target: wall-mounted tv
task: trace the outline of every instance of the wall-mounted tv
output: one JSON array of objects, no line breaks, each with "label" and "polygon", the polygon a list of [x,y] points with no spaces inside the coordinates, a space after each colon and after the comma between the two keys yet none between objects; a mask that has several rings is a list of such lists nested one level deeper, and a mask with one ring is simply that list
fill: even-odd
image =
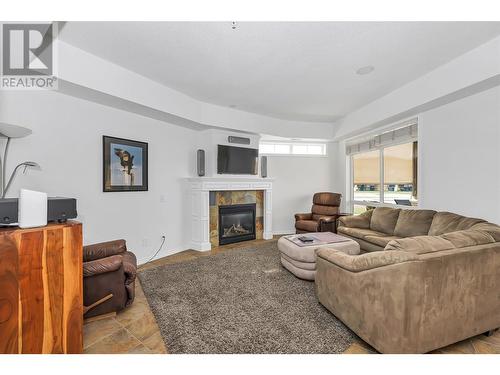
[{"label": "wall-mounted tv", "polygon": [[258,156],[258,149],[246,148],[222,145],[218,145],[217,170],[217,174],[248,174],[255,175],[257,174]]}]

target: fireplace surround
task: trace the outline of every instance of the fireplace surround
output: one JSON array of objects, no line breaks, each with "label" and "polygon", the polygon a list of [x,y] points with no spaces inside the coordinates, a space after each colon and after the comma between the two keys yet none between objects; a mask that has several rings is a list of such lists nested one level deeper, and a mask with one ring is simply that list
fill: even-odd
[{"label": "fireplace surround", "polygon": [[222,245],[248,240],[252,240],[256,238],[256,203],[251,204],[240,204],[219,206],[219,244]]},{"label": "fireplace surround", "polygon": [[217,191],[262,191],[263,195],[262,214],[261,221],[257,220],[261,228],[263,239],[272,239],[272,192],[273,178],[256,178],[200,177],[198,178],[188,178],[187,180],[190,197],[191,207],[191,248],[200,251],[207,251],[211,249],[212,245],[210,239],[210,192]]}]

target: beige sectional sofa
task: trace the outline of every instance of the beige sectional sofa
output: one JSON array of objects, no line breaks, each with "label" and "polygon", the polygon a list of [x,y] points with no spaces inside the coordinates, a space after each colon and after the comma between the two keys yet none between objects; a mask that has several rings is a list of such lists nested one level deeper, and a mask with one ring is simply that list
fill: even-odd
[{"label": "beige sectional sofa", "polygon": [[320,249],[317,253],[316,292],[320,302],[364,340],[382,353],[424,353],[500,327],[500,226],[478,219],[470,218],[447,212],[437,212],[430,210],[403,210],[388,208],[378,208],[360,215],[339,218],[338,233],[351,238],[358,242],[364,254],[351,256],[330,248]]}]

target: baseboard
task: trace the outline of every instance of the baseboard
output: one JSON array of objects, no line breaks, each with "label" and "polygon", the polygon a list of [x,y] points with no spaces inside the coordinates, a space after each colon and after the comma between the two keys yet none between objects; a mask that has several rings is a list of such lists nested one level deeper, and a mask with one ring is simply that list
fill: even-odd
[{"label": "baseboard", "polygon": [[[192,247],[187,246],[189,247],[182,248],[184,247],[180,246],[176,249],[164,250],[159,252],[153,259],[149,260],[149,258],[138,259],[137,263],[139,267],[140,266],[146,264],[147,260],[151,262],[159,259],[165,257],[169,256],[188,250],[193,250]],[[272,231],[273,236],[274,235],[284,235],[295,234],[295,229],[286,229],[284,230],[278,230]],[[201,252],[204,250],[196,250]]]},{"label": "baseboard", "polygon": [[276,230],[272,232],[274,236],[275,235],[286,235],[295,234],[295,229],[288,229],[284,230]]},{"label": "baseboard", "polygon": [[139,266],[146,264],[149,260],[149,262],[152,262],[159,259],[176,254],[190,249],[191,248],[186,248],[178,247],[180,248],[161,251],[153,258],[150,261],[148,257],[143,259],[139,259],[137,262],[138,266]]}]

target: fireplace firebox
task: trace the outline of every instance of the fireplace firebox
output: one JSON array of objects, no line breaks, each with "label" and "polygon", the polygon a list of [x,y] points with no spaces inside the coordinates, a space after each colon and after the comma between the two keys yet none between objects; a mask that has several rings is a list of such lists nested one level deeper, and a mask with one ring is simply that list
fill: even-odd
[{"label": "fireplace firebox", "polygon": [[255,239],[256,237],[255,224],[256,208],[256,204],[240,204],[236,205],[231,205],[219,206],[219,244],[221,245]]}]

